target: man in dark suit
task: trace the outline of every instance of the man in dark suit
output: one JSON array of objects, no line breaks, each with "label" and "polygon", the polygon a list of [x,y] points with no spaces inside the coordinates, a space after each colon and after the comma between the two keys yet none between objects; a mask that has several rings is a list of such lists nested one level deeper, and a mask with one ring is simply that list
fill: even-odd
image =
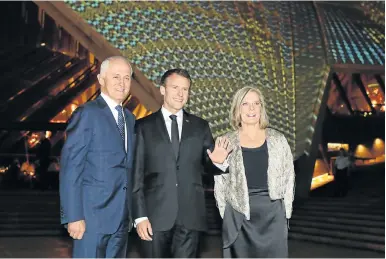
[{"label": "man in dark suit", "polygon": [[61,222],[66,225],[70,236],[74,239],[73,256],[94,258],[99,257],[125,257],[129,230],[131,226],[130,214],[132,189],[131,177],[133,153],[135,118],[128,110],[122,107],[122,103],[129,94],[132,71],[130,64],[124,57],[117,56],[109,58],[102,63],[98,80],[101,86],[101,95],[95,100],[87,103],[76,110],[70,120],[66,131],[67,139],[63,148],[61,158],[60,185],[61,215]]},{"label": "man in dark suit", "polygon": [[187,71],[182,69],[168,70],[162,77],[160,90],[164,98],[164,104],[160,110],[138,121],[136,125],[136,148],[134,157],[133,200],[133,217],[135,221],[138,234],[143,241],[145,257],[197,257],[200,231],[205,231],[207,227],[206,219],[204,192],[202,181],[203,172],[222,173],[220,165],[214,166],[213,162],[222,163],[230,152],[227,148],[228,142],[219,140],[214,143],[208,122],[183,110],[184,106],[188,99],[191,79]]}]

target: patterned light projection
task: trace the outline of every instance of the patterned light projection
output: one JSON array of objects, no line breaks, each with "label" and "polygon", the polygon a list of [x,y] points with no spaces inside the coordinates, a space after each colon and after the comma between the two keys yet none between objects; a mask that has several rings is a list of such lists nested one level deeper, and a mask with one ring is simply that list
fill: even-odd
[{"label": "patterned light projection", "polygon": [[322,3],[316,3],[321,16],[323,26],[322,27],[326,34],[327,38],[328,61],[332,64],[335,63],[373,65],[384,65],[385,58],[384,31],[384,27],[382,28],[368,19],[363,12],[354,6],[350,7],[346,5],[341,5]]},{"label": "patterned light projection", "polygon": [[362,1],[361,0],[360,5],[365,14],[365,15],[369,17],[371,21],[375,22],[377,24],[385,26],[385,1]]},{"label": "patterned light projection", "polygon": [[315,125],[328,75],[329,69],[325,60],[325,51],[322,42],[322,37],[319,31],[319,26],[316,13],[314,7],[311,3],[297,2],[291,2],[291,18],[294,42],[295,83],[296,109],[296,152],[306,152],[312,143],[312,137],[315,130]]},{"label": "patterned light projection", "polygon": [[[158,86],[158,81],[163,72],[171,68],[180,67],[188,69],[192,75],[193,83],[188,110],[208,120],[215,136],[225,133],[230,129],[228,121],[228,112],[234,92],[243,86],[250,85],[260,88],[266,97],[271,126],[280,130],[286,135],[296,159],[309,148],[329,69],[328,63],[347,62],[362,64],[382,64],[382,54],[374,38],[380,41],[384,36],[379,34],[377,30],[369,26],[358,32],[367,36],[355,35],[358,39],[367,38],[362,45],[350,46],[357,41],[349,40],[359,29],[350,19],[335,16],[342,15],[338,11],[328,15],[324,7],[320,9],[327,24],[325,29],[328,35],[328,41],[335,53],[325,53],[317,15],[313,3],[308,2],[155,2],[85,1],[65,1],[68,5],[135,64],[151,80]],[[357,51],[364,46],[366,51],[358,57]],[[343,54],[337,53],[341,48],[343,43]]]}]

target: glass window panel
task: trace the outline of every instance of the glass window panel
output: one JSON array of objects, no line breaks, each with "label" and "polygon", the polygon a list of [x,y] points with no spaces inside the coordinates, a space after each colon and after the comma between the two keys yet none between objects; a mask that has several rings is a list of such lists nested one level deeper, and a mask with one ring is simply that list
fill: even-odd
[{"label": "glass window panel", "polygon": [[361,74],[361,79],[366,90],[366,92],[370,99],[373,107],[377,110],[380,111],[382,107],[385,104],[385,100],[384,95],[374,75],[371,75]]},{"label": "glass window panel", "polygon": [[365,112],[369,112],[372,110],[371,109],[365,98],[362,93],[359,87],[352,79],[352,75],[350,74],[345,74],[339,73],[338,76],[341,82],[342,86],[346,93],[348,99],[353,110],[354,111]]},{"label": "glass window panel", "polygon": [[332,79],[331,84],[332,84],[330,89],[327,105],[330,110],[332,114],[345,115],[350,115],[349,110],[345,103],[341,97],[339,92],[333,80]]}]

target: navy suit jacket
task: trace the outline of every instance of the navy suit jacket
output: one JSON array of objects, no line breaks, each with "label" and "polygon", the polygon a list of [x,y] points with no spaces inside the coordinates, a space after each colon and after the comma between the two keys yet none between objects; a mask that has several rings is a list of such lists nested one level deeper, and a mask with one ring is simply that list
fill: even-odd
[{"label": "navy suit jacket", "polygon": [[60,184],[61,218],[61,223],[65,224],[80,220],[86,220],[86,231],[97,233],[111,234],[117,231],[120,225],[131,227],[131,200],[132,186],[131,179],[133,154],[135,117],[125,108],[124,112],[127,129],[127,153],[119,131],[117,124],[109,107],[100,95],[96,100],[91,101],[80,107],[73,114],[66,129],[67,139],[62,150],[61,159]]}]

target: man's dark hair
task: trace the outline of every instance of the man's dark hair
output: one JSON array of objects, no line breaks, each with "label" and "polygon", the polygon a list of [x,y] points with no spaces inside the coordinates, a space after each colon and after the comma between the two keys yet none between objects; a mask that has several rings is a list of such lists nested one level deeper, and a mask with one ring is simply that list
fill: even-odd
[{"label": "man's dark hair", "polygon": [[166,80],[169,77],[173,74],[176,74],[188,79],[190,84],[191,84],[191,78],[187,70],[179,68],[175,68],[177,69],[171,69],[167,71],[163,74],[161,78],[160,83],[163,86],[165,86]]}]

